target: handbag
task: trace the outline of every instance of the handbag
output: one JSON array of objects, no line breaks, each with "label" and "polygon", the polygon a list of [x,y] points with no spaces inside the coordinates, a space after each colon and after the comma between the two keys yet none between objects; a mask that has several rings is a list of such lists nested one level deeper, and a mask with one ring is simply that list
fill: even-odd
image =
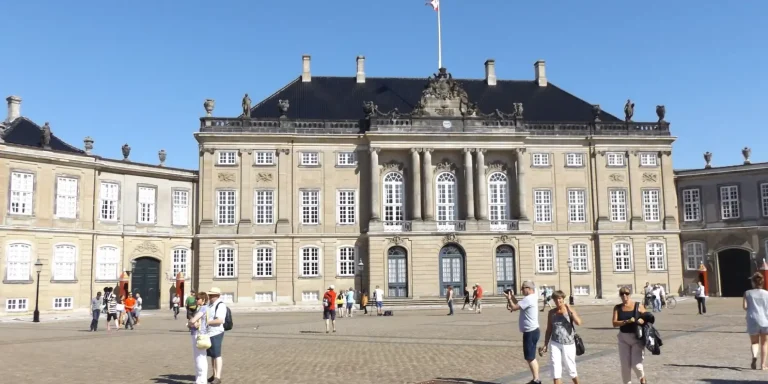
[{"label": "handbag", "polygon": [[575,326],[573,322],[573,316],[571,312],[569,310],[569,317],[572,328],[574,335],[574,342],[576,351],[576,355],[579,356],[583,355],[585,352],[585,347],[582,339],[576,332]]},{"label": "handbag", "polygon": [[636,324],[635,332],[635,336],[637,340],[644,340],[643,327],[637,323],[639,319],[639,302],[638,304],[636,301],[634,310],[635,326]]},{"label": "handbag", "polygon": [[196,348],[200,350],[208,350],[211,346],[211,341],[210,337],[207,333],[207,320],[208,314],[206,310],[206,313],[201,317],[200,322],[201,326],[198,326],[198,333],[195,340],[196,344]]}]

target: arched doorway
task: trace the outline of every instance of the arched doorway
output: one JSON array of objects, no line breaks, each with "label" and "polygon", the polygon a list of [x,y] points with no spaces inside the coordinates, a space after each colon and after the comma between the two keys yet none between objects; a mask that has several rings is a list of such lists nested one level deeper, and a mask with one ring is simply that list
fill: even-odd
[{"label": "arched doorway", "polygon": [[387,258],[388,266],[388,297],[408,297],[407,272],[407,251],[401,247],[393,247],[388,250]]},{"label": "arched doorway", "polygon": [[731,248],[718,252],[718,264],[720,281],[721,287],[720,292],[722,297],[742,297],[745,291],[751,289],[751,285],[749,279],[751,271],[751,252],[746,250],[737,248]]},{"label": "arched doorway", "polygon": [[508,245],[501,245],[496,248],[496,270],[497,290],[497,294],[502,295],[506,289],[510,289],[515,294],[517,294],[515,287],[515,255],[514,248]]},{"label": "arched doorway", "polygon": [[138,292],[141,296],[143,300],[142,309],[160,309],[160,261],[154,258],[148,257],[140,257],[135,260],[136,264],[133,272],[131,276],[131,292],[134,293]]},{"label": "arched doorway", "polygon": [[449,285],[460,290],[458,291],[463,293],[463,287],[465,286],[464,263],[465,258],[464,251],[459,247],[453,244],[448,244],[441,249],[439,254],[440,270],[440,295],[445,296]]}]

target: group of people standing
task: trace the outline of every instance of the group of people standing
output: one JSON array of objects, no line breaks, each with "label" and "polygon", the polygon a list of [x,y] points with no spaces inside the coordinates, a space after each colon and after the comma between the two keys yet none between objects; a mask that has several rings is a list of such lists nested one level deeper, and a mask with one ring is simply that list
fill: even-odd
[{"label": "group of people standing", "polygon": [[90,331],[94,332],[98,331],[99,316],[105,312],[107,319],[107,331],[111,331],[111,325],[114,323],[115,330],[119,330],[122,325],[127,329],[134,330],[134,326],[139,324],[143,300],[138,292],[131,296],[129,291],[118,297],[114,292],[114,288],[110,287],[105,287],[103,292],[97,292],[97,295],[91,301],[92,320],[90,326]]},{"label": "group of people standing", "polygon": [[643,292],[645,297],[644,307],[651,307],[653,312],[661,312],[662,308],[665,304],[666,294],[665,288],[660,284],[654,284],[652,285],[648,282],[646,282]]},{"label": "group of people standing", "polygon": [[[187,326],[190,331],[191,335],[195,372],[195,384],[204,384],[209,383],[220,384],[221,382],[223,364],[222,349],[228,310],[226,305],[221,299],[221,292],[219,288],[213,287],[209,291],[196,293],[193,289],[186,301],[187,307]],[[208,348],[200,348],[198,341],[198,335],[204,335],[209,342]],[[207,357],[211,358],[212,375],[208,378],[208,364]],[[190,305],[190,301],[195,303]]]}]

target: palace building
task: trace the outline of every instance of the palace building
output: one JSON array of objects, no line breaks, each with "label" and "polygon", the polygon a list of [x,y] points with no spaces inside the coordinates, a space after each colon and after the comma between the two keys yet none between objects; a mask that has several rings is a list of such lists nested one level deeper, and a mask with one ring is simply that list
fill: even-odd
[{"label": "palace building", "polygon": [[482,285],[488,294],[499,294],[506,289],[518,290],[523,279],[569,291],[570,279],[574,296],[613,296],[621,285],[637,290],[648,281],[665,285],[671,293],[683,287],[677,203],[671,153],[672,138],[663,105],[656,107],[657,122],[633,122],[634,104],[627,102],[622,120],[554,85],[547,79],[544,61],[535,62],[533,80],[497,80],[494,59],[485,62],[485,78],[458,80],[444,68],[429,78],[394,78],[366,76],[363,57],[356,58],[356,73],[344,78],[313,75],[310,56],[302,57],[302,74],[253,107],[247,95],[243,98],[242,115],[226,117],[214,114],[214,100],[207,100],[196,138],[200,144],[198,261],[197,280],[200,286],[219,286],[230,300],[241,303],[316,304],[328,284],[370,291],[379,285],[391,301],[415,301],[444,295],[447,286]]}]

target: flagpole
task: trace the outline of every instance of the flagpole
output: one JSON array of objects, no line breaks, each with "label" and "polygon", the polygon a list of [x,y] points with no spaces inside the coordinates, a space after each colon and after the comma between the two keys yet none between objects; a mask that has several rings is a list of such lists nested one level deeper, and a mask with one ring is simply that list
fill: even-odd
[{"label": "flagpole", "polygon": [[438,37],[438,70],[442,68],[442,51],[441,30],[441,11],[442,5],[441,3],[438,7],[437,11],[437,15]]}]

